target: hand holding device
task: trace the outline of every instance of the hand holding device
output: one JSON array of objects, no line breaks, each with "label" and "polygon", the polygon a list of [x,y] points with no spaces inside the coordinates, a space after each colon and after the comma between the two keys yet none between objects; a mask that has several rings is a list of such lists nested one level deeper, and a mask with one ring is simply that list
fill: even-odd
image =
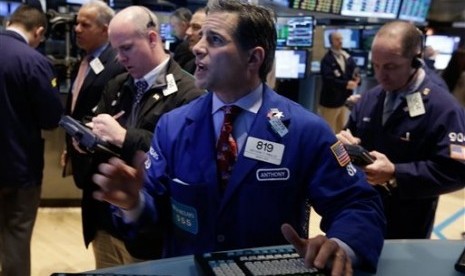
[{"label": "hand holding device", "polygon": [[356,165],[361,166],[365,166],[370,164],[374,162],[375,160],[369,153],[366,149],[359,145],[355,144],[344,144],[344,146],[350,157],[352,162]]},{"label": "hand holding device", "polygon": [[115,156],[119,156],[119,154],[115,152],[110,144],[104,141],[92,132],[92,130],[70,116],[63,116],[58,124],[65,129],[65,130],[72,138],[78,142],[81,147],[89,152],[93,153],[97,150],[102,150]]}]

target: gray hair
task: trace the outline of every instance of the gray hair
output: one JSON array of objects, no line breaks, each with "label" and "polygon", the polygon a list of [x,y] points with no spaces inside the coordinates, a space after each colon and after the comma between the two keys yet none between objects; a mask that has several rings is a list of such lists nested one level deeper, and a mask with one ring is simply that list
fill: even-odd
[{"label": "gray hair", "polygon": [[93,0],[88,2],[87,2],[82,5],[81,8],[95,8],[97,11],[97,16],[96,21],[101,25],[108,25],[115,14],[114,10],[110,7],[103,1],[97,0]]}]

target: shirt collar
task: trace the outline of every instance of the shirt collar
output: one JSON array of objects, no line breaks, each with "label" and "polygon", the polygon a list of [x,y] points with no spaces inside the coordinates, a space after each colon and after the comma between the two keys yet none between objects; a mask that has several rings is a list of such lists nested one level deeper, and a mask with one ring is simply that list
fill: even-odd
[{"label": "shirt collar", "polygon": [[161,74],[164,72],[169,60],[169,57],[166,58],[166,59],[153,69],[141,78],[139,79],[135,79],[134,82],[136,82],[140,80],[144,80],[148,83],[148,87],[152,87],[154,84],[157,78]]},{"label": "shirt collar", "polygon": [[102,53],[109,45],[109,43],[106,43],[104,44],[100,47],[93,51],[89,53],[86,54],[91,57],[92,57],[92,59],[98,58]]},{"label": "shirt collar", "polygon": [[407,86],[397,91],[396,93],[402,97],[404,97],[408,94],[411,94],[417,91],[420,86],[423,82],[425,78],[426,74],[423,68],[419,68],[412,79]]},{"label": "shirt collar", "polygon": [[5,29],[7,30],[12,31],[16,33],[22,37],[26,42],[28,45],[29,43],[29,41],[25,33],[23,32],[19,29],[12,26],[10,26]]},{"label": "shirt collar", "polygon": [[257,114],[262,104],[263,100],[263,83],[260,83],[254,90],[241,98],[235,102],[230,104],[226,104],[217,97],[215,93],[213,93],[212,114],[216,113],[221,108],[226,105],[235,105],[240,107],[244,110],[246,110],[252,113]]}]

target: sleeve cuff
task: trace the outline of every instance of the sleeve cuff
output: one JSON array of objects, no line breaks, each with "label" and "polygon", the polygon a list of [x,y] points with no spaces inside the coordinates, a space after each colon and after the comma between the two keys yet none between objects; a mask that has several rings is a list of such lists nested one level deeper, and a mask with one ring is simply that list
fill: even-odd
[{"label": "sleeve cuff", "polygon": [[128,210],[120,209],[124,223],[133,223],[137,221],[142,213],[145,205],[145,195],[140,190],[139,192],[139,203],[135,208]]},{"label": "sleeve cuff", "polygon": [[337,238],[329,238],[332,240],[336,242],[346,253],[350,258],[352,263],[353,268],[354,267],[357,266],[358,260],[358,258],[353,250],[344,242]]}]

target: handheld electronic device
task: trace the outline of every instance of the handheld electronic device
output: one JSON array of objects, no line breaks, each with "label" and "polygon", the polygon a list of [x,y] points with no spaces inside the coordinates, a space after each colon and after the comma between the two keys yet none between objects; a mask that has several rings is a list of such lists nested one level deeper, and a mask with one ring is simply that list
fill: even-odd
[{"label": "handheld electronic device", "polygon": [[83,149],[91,153],[95,152],[97,150],[101,150],[105,152],[109,153],[115,156],[120,156],[116,151],[112,145],[104,141],[92,132],[92,130],[80,122],[76,120],[70,116],[66,115],[67,116],[63,116],[59,122],[59,126],[63,127],[67,134],[74,138],[79,144]]},{"label": "handheld electronic device", "polygon": [[366,149],[359,145],[351,144],[344,144],[344,146],[351,159],[352,163],[359,166],[365,166],[374,162],[375,160],[369,153]]}]

